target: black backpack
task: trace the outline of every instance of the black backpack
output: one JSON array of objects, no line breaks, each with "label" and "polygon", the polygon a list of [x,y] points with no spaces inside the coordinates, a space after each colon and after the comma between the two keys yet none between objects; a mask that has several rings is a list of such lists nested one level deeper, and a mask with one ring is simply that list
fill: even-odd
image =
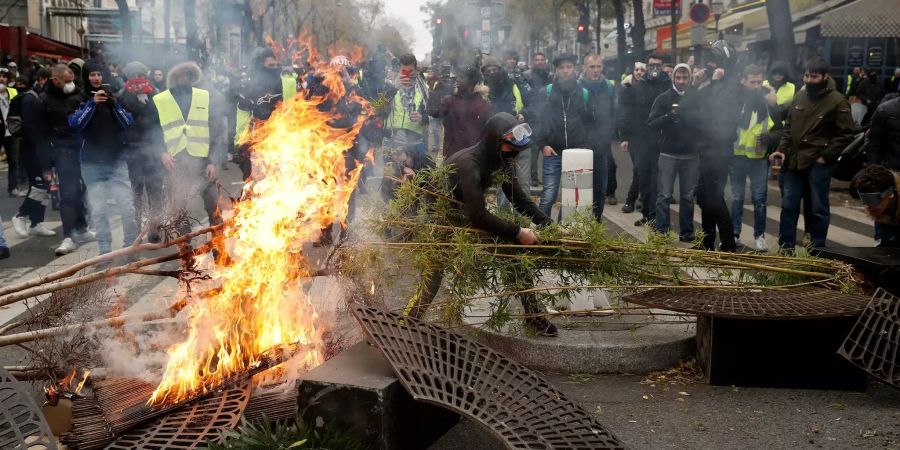
[{"label": "black backpack", "polygon": [[38,99],[38,94],[31,90],[28,91],[13,98],[9,106],[8,114],[6,120],[6,127],[12,136],[17,137],[22,137],[24,133],[24,127],[22,115],[22,102],[26,96],[31,95]]}]

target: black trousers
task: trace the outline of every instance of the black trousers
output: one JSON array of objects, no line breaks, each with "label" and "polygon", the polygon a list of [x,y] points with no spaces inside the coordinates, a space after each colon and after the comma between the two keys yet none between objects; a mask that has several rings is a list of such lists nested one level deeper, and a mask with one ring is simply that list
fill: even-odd
[{"label": "black trousers", "polygon": [[697,204],[701,208],[702,228],[704,234],[703,245],[706,250],[714,250],[717,233],[721,242],[723,251],[736,251],[734,232],[729,210],[724,198],[724,190],[727,180],[731,156],[723,157],[702,155],[701,160],[697,192]]},{"label": "black trousers", "polygon": [[60,214],[63,226],[64,237],[70,237],[74,231],[84,231],[87,226],[85,199],[85,189],[81,174],[80,157],[80,149],[76,147],[52,147],[53,158],[59,182]]},{"label": "black trousers", "polygon": [[19,170],[20,164],[18,140],[11,136],[5,136],[1,142],[7,157],[8,169],[7,192],[11,193],[15,189],[17,189],[18,185]]},{"label": "black trousers", "polygon": [[164,176],[164,169],[158,155],[141,145],[131,145],[128,151],[129,156],[126,160],[133,192],[136,224],[141,227],[143,222],[142,218],[152,221],[162,213]]},{"label": "black trousers", "polygon": [[638,160],[633,151],[629,151],[628,153],[632,163],[632,178],[626,198],[625,203],[633,206],[638,198],[640,183],[640,175],[638,169]]},{"label": "black trousers", "polygon": [[613,153],[616,150],[611,150],[608,154],[608,170],[607,183],[606,196],[615,196],[615,192],[618,188],[616,177],[617,167]]},{"label": "black trousers", "polygon": [[639,191],[640,199],[643,205],[642,212],[642,217],[648,220],[653,220],[655,217],[655,208],[658,184],[658,165],[659,155],[658,150],[649,146],[642,146],[634,149],[639,181]]},{"label": "black trousers", "polygon": [[21,147],[20,155],[21,159],[21,165],[24,169],[28,178],[29,188],[25,198],[18,211],[18,215],[29,218],[32,227],[46,220],[45,219],[46,208],[49,202],[48,182],[43,176],[45,172],[49,173],[51,167],[42,167],[34,149],[29,149],[25,147]]}]

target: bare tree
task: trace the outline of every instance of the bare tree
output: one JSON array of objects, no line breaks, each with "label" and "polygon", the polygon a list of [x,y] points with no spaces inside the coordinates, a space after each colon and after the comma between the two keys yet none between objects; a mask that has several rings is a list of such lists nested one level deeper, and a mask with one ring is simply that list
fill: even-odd
[{"label": "bare tree", "polygon": [[645,36],[646,30],[644,21],[643,4],[643,0],[632,0],[632,5],[634,21],[632,25],[631,34],[635,60],[640,61],[644,61],[645,47]]},{"label": "bare tree", "polygon": [[623,0],[612,0],[615,12],[616,19],[617,39],[617,49],[616,70],[617,74],[622,74],[624,71],[623,59],[627,52],[627,44],[625,30],[625,12],[623,2]]}]

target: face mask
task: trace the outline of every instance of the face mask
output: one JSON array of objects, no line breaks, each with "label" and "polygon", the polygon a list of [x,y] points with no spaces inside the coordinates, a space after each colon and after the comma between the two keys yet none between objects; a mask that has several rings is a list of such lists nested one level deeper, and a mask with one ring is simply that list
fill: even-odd
[{"label": "face mask", "polygon": [[7,87],[7,85],[3,83],[0,83],[0,90],[6,89]]},{"label": "face mask", "polygon": [[76,91],[76,86],[74,82],[69,82],[64,85],[63,89],[63,93],[70,94]]},{"label": "face mask", "polygon": [[827,80],[824,80],[820,83],[806,83],[806,89],[809,94],[814,96],[817,95],[826,88],[827,84]]},{"label": "face mask", "polygon": [[649,71],[647,73],[647,78],[650,80],[658,80],[661,74],[661,70],[657,67],[651,67]]}]

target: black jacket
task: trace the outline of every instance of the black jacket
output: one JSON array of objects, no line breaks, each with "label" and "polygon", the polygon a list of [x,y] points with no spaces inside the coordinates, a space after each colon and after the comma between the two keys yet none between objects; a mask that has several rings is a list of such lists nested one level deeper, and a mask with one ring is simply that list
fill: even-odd
[{"label": "black jacket", "polygon": [[35,135],[38,152],[48,156],[52,154],[52,147],[80,147],[81,139],[77,131],[69,127],[68,116],[80,105],[81,93],[77,89],[73,93],[67,94],[57,87],[52,81],[48,81],[44,89],[39,96],[40,101],[35,103],[34,116],[34,123],[37,129]]},{"label": "black jacket", "polygon": [[109,164],[118,161],[123,155],[124,146],[123,131],[134,125],[132,115],[118,102],[112,98],[104,103],[96,104],[91,97],[85,97],[84,101],[79,108],[69,116],[69,125],[80,132],[84,139],[84,144],[82,148],[82,160],[88,162]]},{"label": "black jacket", "polygon": [[552,73],[548,70],[538,71],[534,69],[530,69],[523,73],[523,76],[530,85],[534,93],[546,88],[544,87],[552,82]]},{"label": "black jacket", "polygon": [[[134,121],[133,126],[123,132],[123,138],[126,143],[133,146],[142,146],[150,145],[153,141],[153,134],[159,125],[158,113],[155,102],[151,99],[156,92],[150,93],[144,103],[136,94],[123,90],[119,100],[126,109],[132,114]],[[156,156],[162,151],[161,149],[152,153]]]},{"label": "black jacket", "polygon": [[455,166],[455,170],[451,176],[451,182],[454,186],[454,196],[463,203],[467,217],[473,226],[503,238],[512,240],[516,238],[520,229],[518,225],[502,220],[487,210],[485,200],[485,191],[489,187],[495,172],[501,170],[505,172],[506,176],[501,188],[504,193],[512,202],[517,212],[523,214],[539,225],[548,225],[553,222],[540,211],[530,198],[529,194],[522,189],[520,183],[516,182],[513,167],[513,159],[502,157],[499,148],[499,136],[517,124],[515,118],[507,114],[499,114],[490,118],[484,127],[481,141],[475,145],[453,154],[445,160],[445,164]]},{"label": "black jacket", "polygon": [[[691,139],[687,125],[682,113],[681,106],[683,95],[679,95],[673,87],[657,97],[653,104],[647,123],[650,131],[658,140],[660,153],[678,156],[687,156],[697,152]],[[672,106],[679,103],[679,112],[674,114]]]},{"label": "black jacket", "polygon": [[[519,113],[515,110],[516,103],[516,99],[513,88],[517,85],[513,78],[508,75],[503,68],[497,76],[498,83],[485,83],[489,86],[490,91],[488,100],[491,106],[491,115],[503,112],[508,113],[515,116]],[[520,94],[523,104],[526,100],[526,93],[519,89]]]},{"label": "black jacket", "polygon": [[597,81],[583,79],[579,82],[589,91],[593,100],[594,116],[597,125],[591,128],[592,140],[597,143],[597,147],[608,148],[611,142],[615,137],[615,131],[616,127],[615,120],[616,115],[615,100],[615,90],[614,86],[610,81],[605,79]]},{"label": "black jacket", "polygon": [[740,124],[744,87],[730,76],[717,80],[713,80],[703,88],[686,93],[683,100],[685,116],[691,137],[695,142],[698,153],[702,156],[711,156],[725,158],[729,158],[733,155],[734,143],[738,135],[737,131]]},{"label": "black jacket", "polygon": [[569,92],[563,90],[558,83],[554,82],[537,94],[534,104],[526,110],[526,118],[535,132],[534,141],[536,150],[541,151],[544,146],[551,146],[560,156],[563,150],[575,148],[594,149],[598,143],[592,139],[592,130],[598,125],[594,113],[594,101],[589,91],[576,82]]},{"label": "black jacket", "polygon": [[672,84],[668,76],[663,73],[657,80],[642,79],[629,88],[622,90],[619,103],[618,125],[621,141],[628,141],[632,144],[642,144],[649,145],[654,142],[647,129],[647,123],[653,103],[658,96],[667,90],[671,89]]},{"label": "black jacket", "polygon": [[884,102],[877,108],[872,118],[869,132],[866,141],[866,150],[868,163],[881,164],[894,171],[900,171],[900,96]]}]

